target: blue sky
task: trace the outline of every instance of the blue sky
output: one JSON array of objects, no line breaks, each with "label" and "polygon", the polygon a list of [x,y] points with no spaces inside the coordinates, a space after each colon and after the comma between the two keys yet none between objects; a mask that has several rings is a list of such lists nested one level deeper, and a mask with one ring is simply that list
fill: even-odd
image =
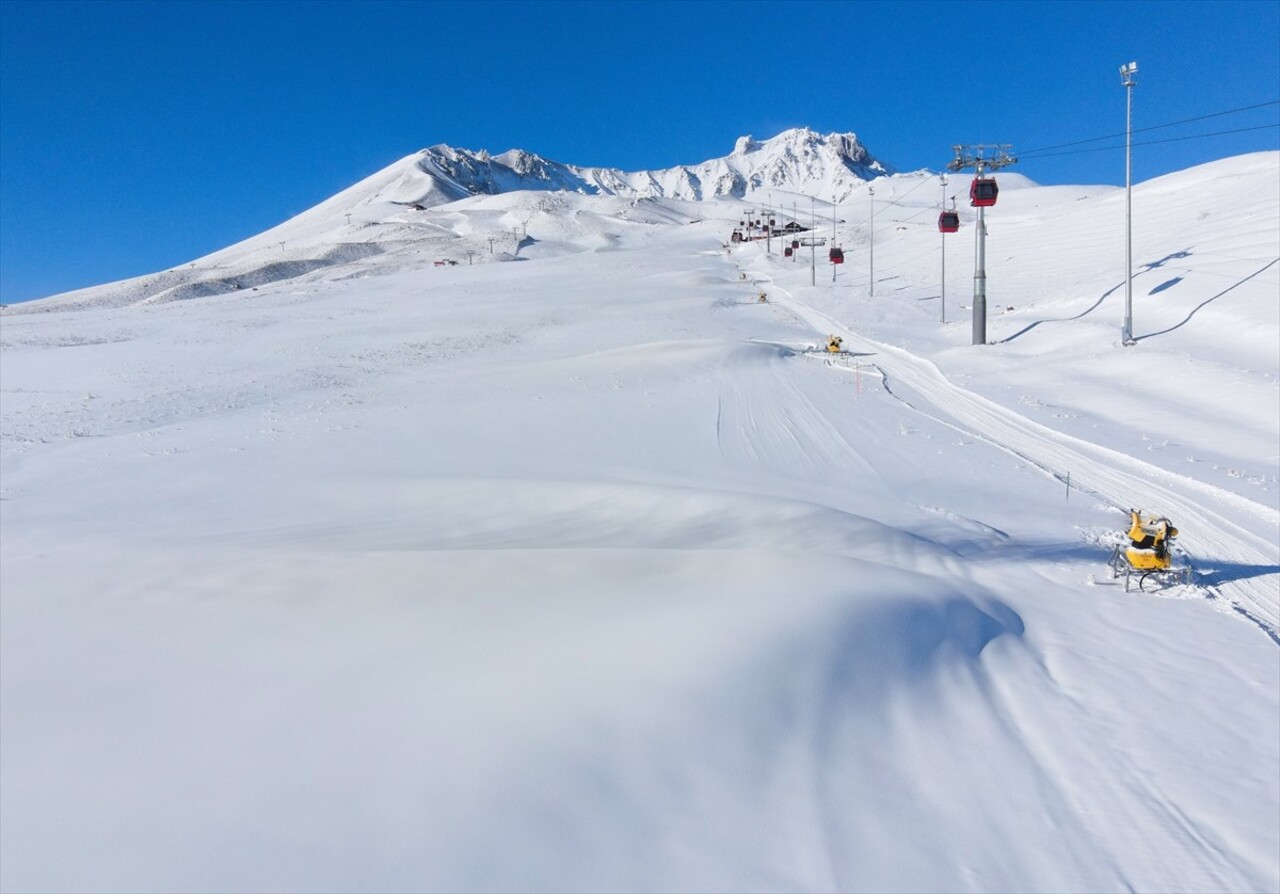
[{"label": "blue sky", "polygon": [[[1014,169],[1041,183],[1123,183],[1123,138],[1031,152],[1124,132],[1124,95],[1117,69],[1126,60],[1141,65],[1134,101],[1134,130],[1264,104],[1259,108],[1135,134],[1134,177],[1138,181],[1217,158],[1280,146],[1280,2],[788,2],[358,2],[0,2],[0,301],[13,302],[171,267],[265,230],[415,150],[438,143],[497,152],[516,146],[562,162],[637,170],[698,162],[730,153],[737,135],[768,137],[790,126],[857,133],[872,153],[900,170],[943,167],[954,143],[1009,142],[1024,161]],[[1193,139],[1175,139],[1230,129],[1237,133]]]}]

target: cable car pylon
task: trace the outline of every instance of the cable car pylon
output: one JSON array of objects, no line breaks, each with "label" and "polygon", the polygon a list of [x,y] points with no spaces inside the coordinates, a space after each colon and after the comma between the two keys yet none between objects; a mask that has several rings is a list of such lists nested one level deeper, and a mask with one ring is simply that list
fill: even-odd
[{"label": "cable car pylon", "polygon": [[984,176],[987,171],[994,171],[1017,163],[1017,159],[1010,154],[1011,144],[984,145],[954,145],[955,158],[947,166],[947,170],[956,171],[971,169],[976,173],[970,189],[971,205],[977,208],[976,240],[977,244],[974,281],[973,330],[972,345],[986,344],[986,326],[985,209],[995,205],[998,197],[998,188],[994,177]]}]

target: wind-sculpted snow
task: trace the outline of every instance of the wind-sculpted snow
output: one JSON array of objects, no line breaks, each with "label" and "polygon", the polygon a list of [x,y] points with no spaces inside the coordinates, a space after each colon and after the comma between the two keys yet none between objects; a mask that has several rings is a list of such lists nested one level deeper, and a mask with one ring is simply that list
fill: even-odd
[{"label": "wind-sculpted snow", "polygon": [[[1275,307],[1280,153],[1224,161],[1135,188],[1135,347],[1120,346],[1114,244],[1097,233],[1124,205],[1113,188],[1006,188],[987,218],[991,345],[969,346],[967,250],[948,251],[948,323],[939,323],[935,179],[914,174],[877,180],[876,296],[869,295],[869,197],[859,190],[819,232],[845,247],[837,270],[762,242],[725,244],[747,203],[542,191],[474,195],[416,210],[426,173],[368,180],[277,229],[176,270],[7,310],[0,319],[0,880],[3,891],[134,890],[1265,891],[1280,888],[1280,653],[1277,646],[1280,312]],[[1171,516],[1199,575],[1193,585],[1126,593],[1105,567],[1133,505]],[[551,175],[536,158],[507,153],[502,163],[529,176]]]}]

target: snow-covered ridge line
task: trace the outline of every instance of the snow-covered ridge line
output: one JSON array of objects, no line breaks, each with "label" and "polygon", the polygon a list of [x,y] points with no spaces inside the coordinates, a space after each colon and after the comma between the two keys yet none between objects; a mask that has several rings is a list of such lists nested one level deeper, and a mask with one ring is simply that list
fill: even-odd
[{"label": "snow-covered ridge line", "polygon": [[[66,293],[3,311],[9,313],[131,305],[222,294],[304,276],[339,263],[351,263],[392,250],[421,250],[494,255],[491,244],[467,222],[428,220],[421,212],[464,200],[521,193],[568,193],[586,198],[686,202],[747,199],[761,193],[812,195],[823,201],[842,202],[868,181],[894,172],[872,156],[853,133],[822,134],[800,127],[763,141],[741,136],[730,155],[689,166],[627,173],[619,169],[563,164],[517,148],[498,155],[440,144],[403,158],[267,231],[170,270]],[[512,244],[498,260],[515,258],[521,246]],[[500,231],[507,234],[521,221],[505,220]]]},{"label": "snow-covered ridge line", "polygon": [[848,197],[859,184],[893,171],[873,157],[853,133],[820,134],[805,127],[786,131],[769,140],[757,141],[750,136],[739,137],[730,156],[664,169],[628,173],[616,168],[585,167],[553,161],[517,148],[495,156],[485,151],[458,149],[442,144],[425,149],[394,167],[411,163],[423,177],[398,200],[425,207],[477,194],[496,194],[519,190],[563,190],[593,195],[611,195],[639,198],[671,198],[690,201],[718,198],[745,198],[764,190],[795,191],[838,202]]}]

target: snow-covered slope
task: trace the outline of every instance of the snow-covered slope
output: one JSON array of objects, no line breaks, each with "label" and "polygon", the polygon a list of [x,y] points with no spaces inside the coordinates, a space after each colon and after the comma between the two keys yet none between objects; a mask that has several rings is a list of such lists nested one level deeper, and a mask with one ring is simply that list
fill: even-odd
[{"label": "snow-covered slope", "polygon": [[[511,260],[519,253],[520,241],[535,211],[564,203],[563,193],[629,199],[608,206],[616,216],[644,220],[644,214],[618,210],[657,198],[689,202],[776,194],[781,207],[800,195],[842,202],[869,180],[890,173],[851,133],[821,135],[807,129],[792,129],[762,143],[742,136],[731,155],[696,165],[632,173],[562,164],[516,149],[497,156],[439,145],[406,157],[273,229],[182,267],[121,282],[79,290],[16,308],[17,313],[60,308],[163,302],[212,295],[297,277],[391,251],[437,252],[454,260]],[[522,199],[478,240],[470,221],[429,213],[433,209],[470,197],[521,194]],[[531,203],[522,198],[530,193],[552,193]],[[685,216],[700,216],[696,210],[686,209]]]},{"label": "snow-covered slope", "polygon": [[[989,346],[969,345],[973,213],[946,243],[946,320],[941,323],[940,180],[921,174],[876,179],[874,247],[865,188],[818,210],[818,234],[845,247],[845,265],[824,264],[826,245],[785,257],[778,242],[725,246],[746,202],[539,191],[481,194],[415,212],[369,181],[264,237],[200,260],[178,289],[225,280],[241,289],[121,298],[120,286],[6,310],[0,321],[0,882],[3,890],[901,890],[922,891],[1277,890],[1280,872],[1280,152],[1222,160],[1135,187],[1134,347],[1120,346],[1124,193],[1107,187],[1039,187],[1004,174],[999,204],[988,212]],[[1170,515],[1199,574],[1195,586],[1125,593],[1104,565],[1133,505]],[[351,250],[289,277],[268,275],[278,265]],[[833,359],[805,350],[841,333],[852,353]]]}]

